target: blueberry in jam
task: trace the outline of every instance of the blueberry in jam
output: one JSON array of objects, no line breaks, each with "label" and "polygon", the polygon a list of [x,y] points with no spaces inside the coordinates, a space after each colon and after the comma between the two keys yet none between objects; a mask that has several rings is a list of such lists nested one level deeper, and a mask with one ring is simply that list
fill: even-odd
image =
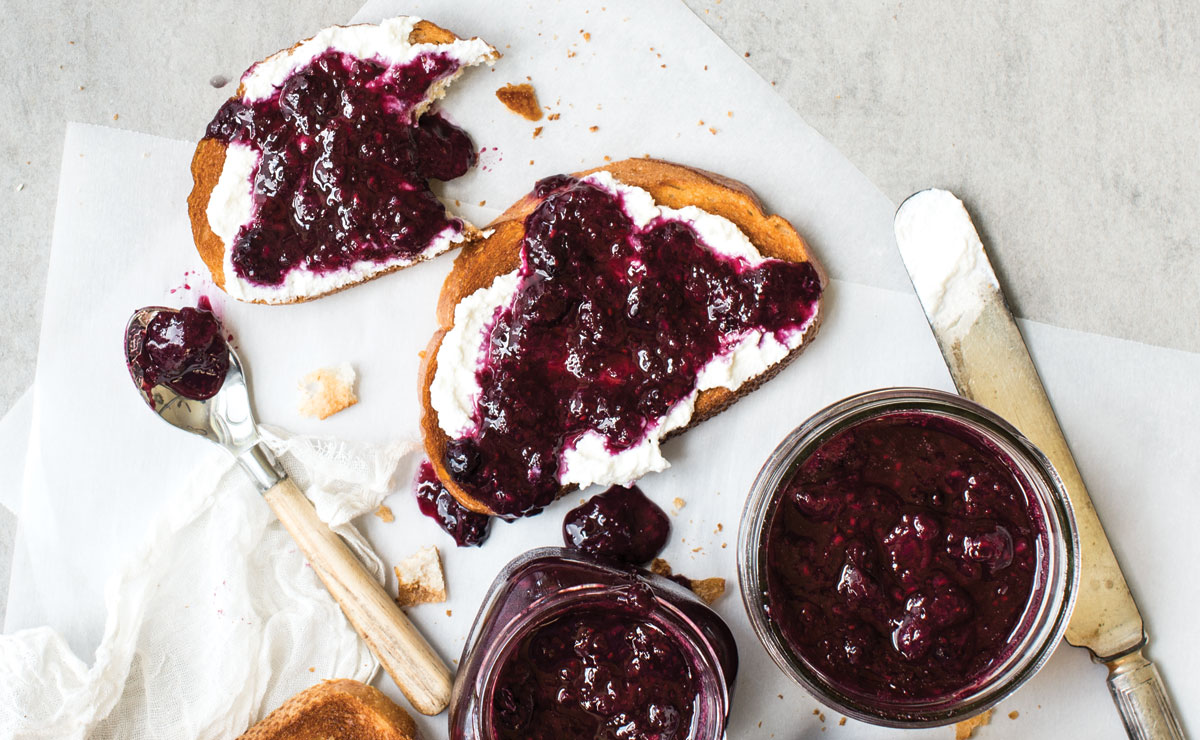
[{"label": "blueberry in jam", "polygon": [[471,511],[461,506],[451,493],[447,491],[438,478],[431,464],[427,460],[421,462],[415,486],[415,493],[421,513],[432,519],[455,540],[459,547],[483,545],[490,533],[491,518]]},{"label": "blueberry in jam", "polygon": [[772,516],[765,544],[768,612],[793,652],[843,692],[864,697],[900,701],[932,699],[969,687],[1010,654],[1009,641],[1026,611],[1039,571],[1038,548],[1044,529],[1023,482],[1006,459],[959,423],[940,416],[904,411],[884,414],[853,424],[820,445],[793,473]]},{"label": "blueberry in jam", "polygon": [[[537,628],[524,637],[503,664],[492,699],[492,723],[495,740],[544,740],[620,738],[624,740],[686,740],[690,735],[698,688],[689,659],[677,640],[629,604],[615,604],[608,608],[596,606],[568,613]],[[645,601],[652,600],[645,585]]]},{"label": "blueberry in jam", "polygon": [[215,395],[222,386],[229,367],[228,347],[223,337],[221,328],[206,299],[202,298],[198,308],[187,307],[174,311],[167,309],[159,310],[146,326],[139,350],[132,355],[131,369],[145,392],[149,394],[155,386],[164,385],[183,397],[195,400],[205,400]]},{"label": "blueberry in jam", "polygon": [[633,565],[648,563],[664,548],[670,531],[670,523],[667,514],[636,487],[613,486],[603,493],[596,495],[578,507],[568,512],[563,523],[564,542],[569,547],[589,554],[607,557]]},{"label": "blueberry in jam", "polygon": [[500,515],[509,518],[536,513],[559,494],[563,451],[588,432],[600,435],[608,452],[617,453],[640,444],[671,408],[694,391],[699,371],[749,331],[759,329],[783,341],[803,329],[814,313],[822,286],[813,264],[768,260],[756,265],[713,252],[687,222],[660,218],[640,228],[629,219],[620,197],[586,180],[558,175],[540,182],[533,193],[544,200],[525,218],[518,291],[512,303],[498,311],[488,331],[484,357],[476,376],[481,389],[476,402],[474,434],[454,441],[444,461],[458,483]]},{"label": "blueberry in jam", "polygon": [[425,53],[403,65],[391,66],[329,50],[292,75],[271,97],[253,102],[235,98],[226,103],[208,126],[207,136],[222,142],[247,145],[262,154],[252,181],[255,217],[236,234],[231,257],[235,272],[244,279],[260,285],[281,285],[289,271],[299,267],[321,274],[341,270],[361,261],[378,262],[416,257],[442,232],[458,233],[463,224],[449,216],[429,187],[429,179],[450,180],[463,174],[475,163],[475,150],[467,133],[433,112],[417,118],[414,112],[434,83],[456,72],[459,63],[445,54]]}]

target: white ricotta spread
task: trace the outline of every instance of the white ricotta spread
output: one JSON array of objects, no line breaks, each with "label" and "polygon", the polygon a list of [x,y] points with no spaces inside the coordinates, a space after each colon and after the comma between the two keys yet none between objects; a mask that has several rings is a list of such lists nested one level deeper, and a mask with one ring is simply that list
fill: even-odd
[{"label": "white ricotta spread", "polygon": [[896,215],[894,228],[898,246],[920,300],[932,325],[952,342],[964,335],[979,317],[988,295],[1000,288],[976,230],[962,202],[949,191],[930,189],[913,194],[901,206]]},{"label": "white ricotta spread", "polygon": [[[646,474],[670,467],[660,450],[661,441],[670,432],[690,423],[699,391],[720,387],[734,391],[784,358],[801,343],[816,318],[816,312],[807,323],[781,339],[757,329],[730,340],[725,351],[711,360],[698,374],[696,390],[676,404],[650,428],[645,438],[637,445],[615,454],[608,450],[603,436],[590,430],[563,450],[558,481],[579,486],[627,484]],[[511,305],[518,288],[518,270],[498,277],[493,283],[458,302],[453,326],[442,340],[437,355],[437,371],[431,383],[431,405],[438,414],[439,426],[454,439],[476,432],[475,403],[481,390],[475,373],[486,358],[485,336],[497,311]],[[679,209],[658,206],[648,191],[620,182],[604,170],[582,178],[612,193],[621,195],[627,215],[641,228],[660,218],[689,222],[712,250],[757,265],[766,260],[740,229],[727,219],[691,206]]]},{"label": "white ricotta spread", "polygon": [[[272,286],[256,284],[240,277],[232,266],[233,243],[241,228],[253,220],[255,213],[252,185],[260,154],[252,148],[241,144],[230,144],[223,167],[205,210],[210,227],[224,245],[224,290],[237,300],[284,303],[329,292],[359,282],[396,267],[411,264],[415,258],[399,257],[384,262],[362,261],[340,271],[316,273],[298,267],[288,271],[283,284]],[[435,84],[429,95],[430,102],[443,94],[445,87],[467,67],[484,62],[491,64],[497,56],[493,48],[481,39],[461,39],[449,44],[411,44],[408,38],[419,17],[400,16],[372,25],[335,26],[325,29],[293,49],[279,52],[251,67],[242,77],[242,99],[247,102],[268,98],[296,71],[305,67],[327,50],[332,49],[360,58],[372,58],[389,65],[405,64],[425,52],[436,51],[456,59],[461,67],[450,77]],[[433,257],[466,238],[449,227],[432,240],[418,258]]]},{"label": "white ricotta spread", "polygon": [[410,16],[398,16],[378,23],[328,27],[292,49],[285,49],[252,66],[241,78],[243,100],[250,102],[268,98],[296,71],[308,65],[319,56],[330,49],[359,58],[374,59],[388,65],[398,65],[406,63],[422,53],[433,51],[448,54],[464,67],[495,60],[496,52],[490,45],[478,38],[457,40],[451,44],[411,44],[408,37],[421,18]]}]

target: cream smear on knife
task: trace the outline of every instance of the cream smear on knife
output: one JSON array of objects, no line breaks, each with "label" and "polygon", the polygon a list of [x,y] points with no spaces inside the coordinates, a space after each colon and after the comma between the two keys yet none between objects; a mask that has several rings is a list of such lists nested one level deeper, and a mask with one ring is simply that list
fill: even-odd
[{"label": "cream smear on knife", "polygon": [[953,342],[964,336],[980,315],[987,297],[999,287],[977,232],[962,202],[951,191],[928,189],[912,195],[900,206],[895,219],[895,234],[898,246],[920,300],[935,330],[947,334]]}]

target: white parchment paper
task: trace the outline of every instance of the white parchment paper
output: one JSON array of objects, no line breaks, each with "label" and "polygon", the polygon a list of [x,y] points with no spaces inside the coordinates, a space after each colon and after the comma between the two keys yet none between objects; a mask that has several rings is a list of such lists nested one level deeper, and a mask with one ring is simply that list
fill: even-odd
[{"label": "white parchment paper", "polygon": [[[773,210],[792,220],[833,275],[822,332],[804,357],[730,411],[665,446],[674,467],[641,483],[670,512],[673,498],[684,498],[665,557],[687,576],[728,578],[729,590],[717,607],[736,633],[742,661],[729,737],[949,737],[949,729],[903,734],[813,714],[819,705],[779,674],[750,631],[736,588],[736,527],[745,493],[763,459],[787,432],[825,404],[867,388],[912,384],[950,389],[950,380],[896,254],[890,226],[894,206],[681,4],[671,2],[543,3],[434,2],[372,3],[354,20],[374,20],[401,10],[430,18],[464,35],[483,35],[506,55],[493,70],[474,70],[457,83],[445,106],[486,151],[476,172],[445,188],[473,220],[484,222],[544,176],[645,153],[719,171],[750,184]],[[45,623],[61,631],[81,658],[89,662],[103,625],[103,580],[135,546],[166,494],[180,489],[208,450],[205,443],[169,428],[144,408],[126,374],[119,340],[130,311],[144,304],[191,304],[201,291],[212,295],[249,368],[260,419],[300,432],[379,442],[417,437],[416,358],[433,331],[433,303],[452,259],[448,256],[313,303],[281,307],[237,305],[208,286],[193,248],[184,206],[192,144],[94,127],[70,126],[65,146],[26,472],[6,631]],[[1032,351],[1153,634],[1153,651],[1193,727],[1200,686],[1200,655],[1191,619],[1200,602],[1187,567],[1199,561],[1195,409],[1200,408],[1200,356],[1023,323]],[[395,562],[424,543],[443,548],[451,601],[410,611],[446,658],[457,658],[483,592],[503,562],[530,547],[558,542],[562,514],[582,497],[572,495],[531,520],[496,527],[485,548],[457,550],[402,490],[390,499],[397,521],[387,524],[368,516],[365,529],[385,562]],[[1102,677],[1083,652],[1064,646],[1038,677],[1001,707],[984,737],[1124,737]],[[296,381],[316,366],[351,361],[360,373],[360,404],[321,423],[298,417]],[[493,91],[528,76],[558,120],[529,123],[504,110]],[[445,737],[444,717],[417,719],[429,738]],[[380,688],[400,698],[385,678]]]}]

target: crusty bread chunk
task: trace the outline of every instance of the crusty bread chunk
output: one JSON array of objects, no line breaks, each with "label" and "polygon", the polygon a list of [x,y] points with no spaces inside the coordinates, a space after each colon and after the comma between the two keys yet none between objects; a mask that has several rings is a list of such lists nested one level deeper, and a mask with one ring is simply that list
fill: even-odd
[{"label": "crusty bread chunk", "polygon": [[417,728],[409,714],[377,689],[354,680],[339,679],[322,682],[297,694],[241,735],[239,740],[403,740],[420,740]]},{"label": "crusty bread chunk", "polygon": [[316,370],[306,375],[300,382],[301,398],[298,409],[302,415],[324,419],[359,402],[354,390],[356,374],[349,362],[340,365]]},{"label": "crusty bread chunk", "polygon": [[407,607],[430,603],[440,603],[445,601],[447,597],[445,578],[439,550],[433,546],[427,546],[420,549],[393,568],[398,581],[397,603],[402,607]]},{"label": "crusty bread chunk", "polygon": [[[483,514],[498,514],[457,483],[446,468],[445,457],[450,438],[441,425],[431,399],[431,386],[438,371],[438,351],[445,336],[454,327],[455,307],[465,298],[491,285],[496,278],[521,267],[525,218],[540,204],[540,199],[531,193],[517,202],[489,225],[490,235],[461,249],[443,286],[435,315],[439,326],[424,353],[419,375],[419,394],[423,411],[421,426],[426,451],[442,483],[464,507]],[[804,241],[788,221],[779,216],[766,214],[756,196],[743,184],[702,170],[654,159],[630,159],[575,173],[576,178],[605,170],[621,183],[646,190],[658,205],[678,209],[691,206],[725,218],[738,227],[763,257],[812,264],[823,287],[827,279]],[[689,424],[667,434],[671,437],[717,414],[776,374],[802,350],[815,335],[821,319],[819,305],[800,345],[760,374],[746,381],[735,392],[719,386],[699,392]],[[571,489],[566,485],[559,494]]]}]

